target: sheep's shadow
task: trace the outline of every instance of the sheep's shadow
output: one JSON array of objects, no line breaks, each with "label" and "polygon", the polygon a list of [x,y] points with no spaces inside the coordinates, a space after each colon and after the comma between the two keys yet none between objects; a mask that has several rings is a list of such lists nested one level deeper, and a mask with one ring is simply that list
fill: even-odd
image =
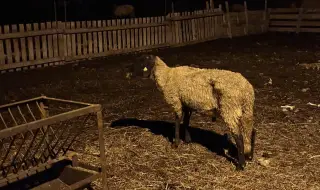
[{"label": "sheep's shadow", "polygon": [[[236,164],[237,156],[237,150],[233,143],[230,142],[227,135],[221,135],[212,131],[205,130],[203,129],[190,127],[190,132],[192,143],[198,143],[207,148],[211,151],[216,153],[218,155],[223,156],[228,160],[234,164]],[[110,126],[114,128],[119,127],[131,126],[135,126],[143,128],[148,128],[152,133],[157,135],[161,135],[168,139],[172,144],[174,137],[174,123],[163,121],[144,120],[140,120],[133,118],[126,118],[124,119],[120,119],[112,122]],[[224,149],[228,150],[229,154],[230,155],[226,155]],[[181,134],[181,138],[185,137],[183,131]]]}]

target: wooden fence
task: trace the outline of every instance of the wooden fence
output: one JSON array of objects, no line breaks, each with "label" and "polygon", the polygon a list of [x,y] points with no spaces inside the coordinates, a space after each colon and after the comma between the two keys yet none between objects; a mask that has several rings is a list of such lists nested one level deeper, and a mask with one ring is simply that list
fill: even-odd
[{"label": "wooden fence", "polygon": [[266,31],[266,23],[264,11],[247,11],[239,13],[225,13],[220,9],[210,9],[192,12],[173,13],[168,16],[141,18],[89,21],[65,22],[53,22],[26,24],[10,25],[0,26],[0,69],[1,73],[8,71],[18,70],[58,64],[63,64],[67,62],[110,55],[163,47],[174,46],[183,46],[189,44],[202,42],[219,38],[223,38],[261,33]]},{"label": "wooden fence", "polygon": [[268,10],[269,14],[269,31],[286,32],[297,32],[295,33],[304,32],[320,32],[320,9],[314,9],[292,8],[278,8],[276,9],[270,9]]}]

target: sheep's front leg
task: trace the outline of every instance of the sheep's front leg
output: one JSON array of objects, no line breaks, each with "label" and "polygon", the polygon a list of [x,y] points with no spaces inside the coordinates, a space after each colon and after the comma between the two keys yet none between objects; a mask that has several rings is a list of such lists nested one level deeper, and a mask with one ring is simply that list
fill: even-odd
[{"label": "sheep's front leg", "polygon": [[185,135],[185,141],[186,143],[190,143],[191,142],[191,138],[189,130],[190,119],[192,112],[186,109],[184,111],[183,124]]},{"label": "sheep's front leg", "polygon": [[182,117],[177,114],[175,114],[175,141],[174,145],[176,149],[179,145],[180,143],[180,125],[181,119]]},{"label": "sheep's front leg", "polygon": [[234,135],[234,138],[237,146],[238,154],[238,164],[236,168],[238,170],[244,170],[245,164],[246,166],[245,160],[244,149],[243,138],[242,134],[237,134],[239,135]]}]

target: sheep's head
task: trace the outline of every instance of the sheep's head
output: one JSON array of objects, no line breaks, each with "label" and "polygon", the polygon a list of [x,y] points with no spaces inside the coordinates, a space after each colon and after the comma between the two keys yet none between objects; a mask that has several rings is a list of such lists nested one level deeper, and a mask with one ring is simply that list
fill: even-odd
[{"label": "sheep's head", "polygon": [[157,58],[157,56],[151,55],[145,55],[141,57],[141,61],[139,67],[138,72],[142,72],[143,77],[154,79],[154,75],[153,73],[155,62]]}]

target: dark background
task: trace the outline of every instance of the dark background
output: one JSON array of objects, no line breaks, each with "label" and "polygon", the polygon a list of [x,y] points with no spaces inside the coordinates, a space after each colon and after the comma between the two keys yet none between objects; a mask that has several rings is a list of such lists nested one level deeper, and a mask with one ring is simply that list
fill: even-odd
[{"label": "dark background", "polygon": [[[173,1],[175,6],[175,11],[190,11],[204,9],[206,0],[130,0],[67,0],[67,20],[70,21],[93,20],[102,20],[112,18],[112,9],[114,4],[119,5],[126,4],[130,4],[134,6],[136,10],[136,17],[157,16],[162,16],[171,11],[171,2]],[[55,21],[54,6],[54,0],[0,0],[0,25],[8,24],[27,23],[51,21]],[[287,7],[295,0],[268,0],[268,7]],[[247,0],[248,9],[255,10],[264,8],[264,0]],[[56,0],[57,8],[57,20],[64,21],[64,0]],[[224,8],[224,1],[218,0],[213,0],[216,8],[220,3]],[[229,4],[239,3],[243,4],[243,0],[228,0]],[[166,9],[164,8],[166,3]]]}]

